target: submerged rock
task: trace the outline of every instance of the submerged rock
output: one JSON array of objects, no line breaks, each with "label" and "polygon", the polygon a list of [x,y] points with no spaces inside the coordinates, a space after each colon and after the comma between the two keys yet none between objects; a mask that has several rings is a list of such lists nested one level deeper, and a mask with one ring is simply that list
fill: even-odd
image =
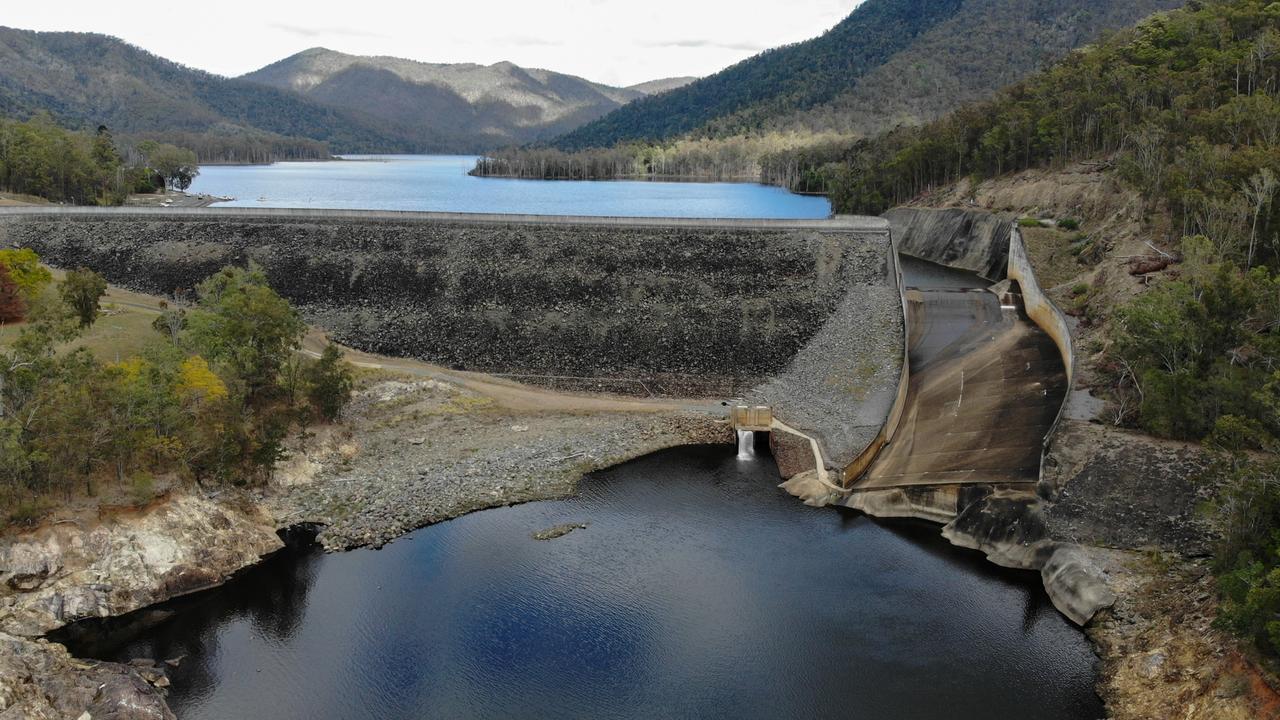
[{"label": "submerged rock", "polygon": [[531,538],[541,541],[549,541],[561,537],[579,529],[587,529],[588,523],[567,523],[558,525],[533,533]]}]

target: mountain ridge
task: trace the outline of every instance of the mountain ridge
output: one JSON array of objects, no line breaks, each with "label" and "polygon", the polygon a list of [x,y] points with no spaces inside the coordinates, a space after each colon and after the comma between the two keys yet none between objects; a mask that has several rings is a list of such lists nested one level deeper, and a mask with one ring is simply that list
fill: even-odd
[{"label": "mountain ridge", "polygon": [[41,32],[0,27],[0,115],[24,117],[47,111],[65,126],[91,129],[103,124],[124,134],[208,133],[267,142],[297,141],[324,142],[346,148],[377,147],[405,142],[391,131],[374,127],[355,115],[320,106],[297,95],[183,66],[113,37],[97,33]]},{"label": "mountain ridge", "polygon": [[[511,62],[435,64],[382,56],[373,61],[320,48],[308,49],[242,77],[225,77],[177,63],[115,37],[98,33],[44,32],[0,26],[0,115],[24,119],[45,112],[67,128],[92,130],[103,124],[121,136],[177,143],[195,150],[203,162],[261,162],[280,159],[321,159],[336,153],[415,152],[480,152],[513,144],[550,139],[644,95],[640,90],[614,87],[549,70],[521,68]],[[300,77],[297,90],[286,80],[290,60],[300,58],[335,67],[312,78]]]},{"label": "mountain ridge", "polygon": [[645,95],[640,91],[597,83],[575,76],[538,68],[526,68],[507,61],[484,65],[472,63],[431,63],[384,55],[372,56],[355,55],[322,48],[311,48],[241,76],[240,80],[282,90],[291,90],[326,107],[365,114],[413,133],[445,132],[473,151],[505,144],[518,144],[551,138]]},{"label": "mountain ridge", "polygon": [[699,79],[697,76],[673,76],[675,77],[661,78],[652,80],[627,86],[627,89],[634,90],[642,93],[646,95],[654,95],[674,90],[689,84]]}]

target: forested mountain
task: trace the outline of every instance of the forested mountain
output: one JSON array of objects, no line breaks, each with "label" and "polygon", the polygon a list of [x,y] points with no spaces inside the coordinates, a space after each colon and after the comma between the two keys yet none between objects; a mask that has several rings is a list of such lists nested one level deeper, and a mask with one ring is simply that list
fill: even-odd
[{"label": "forested mountain", "polygon": [[350,55],[315,47],[243,76],[242,80],[298,93],[328,107],[366,114],[415,137],[427,138],[456,150],[480,151],[508,144],[548,139],[578,127],[646,94],[644,90],[616,88],[545,70],[522,68],[506,61],[492,65],[427,63],[391,57],[371,57]]},{"label": "forested mountain", "polygon": [[683,87],[699,79],[694,76],[680,76],[676,77],[657,79],[629,86],[628,89],[636,91],[646,95],[654,95]]},{"label": "forested mountain", "polygon": [[877,214],[939,185],[1086,159],[1096,159],[1117,168],[1122,177],[1173,214],[1172,225],[1188,235],[1202,234],[1241,250],[1237,259],[1251,264],[1260,258],[1280,269],[1280,205],[1270,199],[1240,203],[1258,175],[1280,176],[1280,4],[1258,0],[1196,0],[1185,9],[1159,15],[1076,53],[981,102],[968,105],[924,126],[899,128],[871,139],[831,147],[836,155],[814,168],[824,179],[837,212]]},{"label": "forested mountain", "polygon": [[[1108,31],[1126,28],[1156,12],[1182,6],[1186,0],[966,0],[961,10],[913,40],[910,46],[867,74],[847,90],[822,105],[769,119],[765,124],[768,128],[841,132],[868,136],[899,125],[914,125],[932,120],[959,106],[989,97],[995,90],[1010,85],[1073,50],[1101,38]],[[723,134],[739,131],[731,121],[713,123],[713,131]]]},{"label": "forested mountain", "polygon": [[612,146],[625,141],[666,141],[682,135],[721,137],[779,129],[834,130],[870,134],[895,124],[924,122],[963,102],[978,99],[1040,67],[1043,63],[1099,36],[1104,30],[1127,26],[1153,12],[1182,5],[1181,0],[866,0],[840,23],[818,38],[768,51],[681,88],[631,104],[554,141],[555,147],[565,150]]},{"label": "forested mountain", "polygon": [[195,150],[202,162],[255,162],[294,158],[328,158],[332,152],[451,152],[482,151],[509,144],[545,139],[570,130],[653,90],[611,87],[544,70],[524,69],[506,62],[493,65],[435,65],[391,58],[362,58],[319,49],[302,52],[242,78],[231,79],[185,67],[108,36],[88,33],[37,32],[0,27],[0,117],[25,119],[46,111],[65,127],[92,131],[103,124],[122,137],[170,142]]},{"label": "forested mountain", "polygon": [[384,149],[402,147],[409,142],[406,137],[345,112],[322,106],[294,94],[240,80],[227,79],[176,64],[109,36],[84,33],[48,33],[0,28],[0,115],[22,118],[47,110],[64,126],[91,129],[105,124],[118,134],[169,139],[176,134],[217,140],[228,157],[217,157],[197,148],[205,161],[246,161],[254,158],[243,155],[269,148],[276,157],[328,157],[327,143],[335,150]]}]

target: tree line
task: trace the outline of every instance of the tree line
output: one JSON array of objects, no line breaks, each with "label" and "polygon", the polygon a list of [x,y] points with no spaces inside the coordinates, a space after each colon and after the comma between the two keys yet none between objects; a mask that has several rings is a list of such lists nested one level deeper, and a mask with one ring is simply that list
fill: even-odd
[{"label": "tree line", "polygon": [[[298,354],[306,327],[291,306],[270,289],[260,268],[226,268],[199,285],[194,306],[167,305],[153,323],[154,336],[139,355],[105,363],[74,342],[95,321],[107,283],[89,270],[72,271],[56,286],[30,250],[11,256],[0,256],[0,333],[13,333],[0,348],[0,505],[8,522],[31,521],[55,499],[113,491],[143,502],[149,499],[156,478],[164,476],[205,486],[262,482],[283,454],[283,441],[291,430],[315,420],[336,418],[351,395],[352,371],[332,345],[315,361]],[[20,298],[19,318],[4,315],[4,297]]]},{"label": "tree line", "polygon": [[568,152],[551,147],[507,148],[479,158],[471,174],[477,176],[556,180],[658,179],[689,179],[719,181],[758,181],[762,175],[761,158],[778,154],[785,150],[818,144],[837,143],[844,135],[816,135],[805,132],[777,132],[761,135],[718,138],[686,138],[664,143],[626,143],[614,147]]},{"label": "tree line", "polygon": [[100,127],[93,134],[60,128],[48,115],[39,115],[30,120],[22,121],[0,118],[0,190],[40,197],[54,202],[83,205],[120,205],[133,192],[150,192],[167,187],[184,191],[198,173],[198,160],[193,150],[147,139],[136,143],[118,143],[108,128]]},{"label": "tree line", "polygon": [[201,132],[170,131],[141,133],[129,137],[135,143],[149,142],[180,147],[193,152],[197,163],[210,164],[266,164],[279,161],[318,160],[328,160],[333,157],[328,143],[309,139],[254,132]]}]

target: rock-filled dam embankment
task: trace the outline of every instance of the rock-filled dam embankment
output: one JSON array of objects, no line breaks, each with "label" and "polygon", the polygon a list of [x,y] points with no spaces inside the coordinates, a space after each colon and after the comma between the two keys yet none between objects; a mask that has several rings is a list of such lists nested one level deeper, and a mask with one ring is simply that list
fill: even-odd
[{"label": "rock-filled dam embankment", "polygon": [[296,210],[161,210],[54,208],[0,212],[0,245],[33,247],[49,264],[65,268],[88,266],[128,289],[157,294],[189,294],[201,280],[225,266],[255,263],[264,270],[272,286],[339,342],[370,352],[412,357],[452,368],[492,373],[566,389],[683,397],[745,398],[774,406],[783,419],[823,440],[837,464],[858,453],[884,422],[898,384],[904,335],[888,223],[881,219],[845,217],[818,221],[740,221],[588,218]]}]

